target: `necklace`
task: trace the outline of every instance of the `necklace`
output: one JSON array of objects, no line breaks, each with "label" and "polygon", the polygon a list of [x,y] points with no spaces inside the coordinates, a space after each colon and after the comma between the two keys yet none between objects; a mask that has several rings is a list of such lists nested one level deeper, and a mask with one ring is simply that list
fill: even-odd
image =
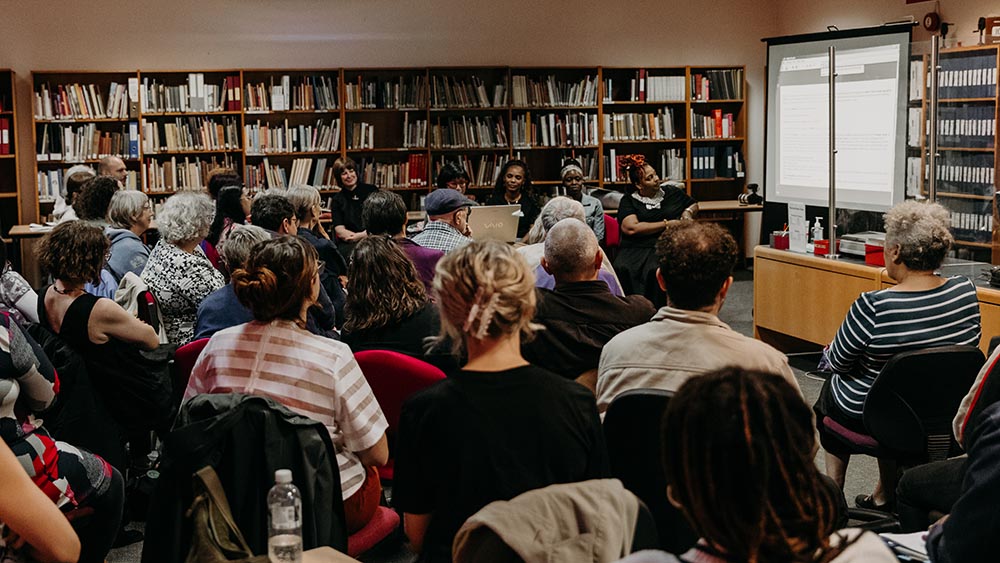
[{"label": "necklace", "polygon": [[68,295],[71,293],[79,291],[81,292],[84,291],[80,288],[70,288],[60,289],[57,284],[53,284],[53,288],[56,293],[63,295]]}]

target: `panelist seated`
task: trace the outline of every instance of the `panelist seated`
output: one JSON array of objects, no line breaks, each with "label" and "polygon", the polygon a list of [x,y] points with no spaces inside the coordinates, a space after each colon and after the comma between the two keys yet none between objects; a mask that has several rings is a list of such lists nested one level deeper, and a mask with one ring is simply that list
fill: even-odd
[{"label": "panelist seated", "polygon": [[[867,434],[862,418],[862,409],[868,392],[882,368],[892,356],[905,351],[951,345],[977,345],[981,336],[979,307],[975,285],[965,277],[944,278],[935,275],[953,242],[949,212],[940,205],[907,201],[893,208],[886,215],[885,263],[887,272],[898,284],[894,287],[862,294],[854,303],[826,354],[834,375],[824,384],[814,408],[822,445],[826,453],[826,472],[838,485],[843,486],[850,454],[822,423],[823,417],[829,417],[852,431]],[[858,496],[859,507],[868,507],[892,505],[895,486],[895,467],[891,461],[879,459],[880,480],[871,496]]]}]

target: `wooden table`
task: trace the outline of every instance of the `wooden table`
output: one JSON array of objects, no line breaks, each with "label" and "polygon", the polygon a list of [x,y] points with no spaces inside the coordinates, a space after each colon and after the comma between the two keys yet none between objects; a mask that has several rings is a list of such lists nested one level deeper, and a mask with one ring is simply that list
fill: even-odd
[{"label": "wooden table", "polygon": [[[767,246],[756,246],[754,253],[754,332],[756,337],[786,352],[816,349],[831,343],[853,303],[861,293],[890,287],[895,284],[883,267],[870,266],[852,259],[831,260],[820,256],[773,249]],[[982,319],[983,337],[979,346],[985,353],[991,337],[1000,334],[1000,290],[987,287],[977,287]]]},{"label": "wooden table", "polygon": [[39,238],[52,230],[50,226],[42,229],[33,229],[28,225],[15,225],[9,230],[9,235],[12,240],[11,248],[8,248],[8,258],[13,269],[23,274],[22,247],[22,242],[27,239]]}]

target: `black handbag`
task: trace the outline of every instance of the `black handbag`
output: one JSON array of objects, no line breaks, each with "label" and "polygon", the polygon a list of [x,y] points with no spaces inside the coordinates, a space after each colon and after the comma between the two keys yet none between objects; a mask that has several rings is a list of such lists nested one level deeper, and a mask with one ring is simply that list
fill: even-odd
[{"label": "black handbag", "polygon": [[91,361],[94,385],[99,387],[109,410],[115,418],[129,433],[151,431],[165,432],[169,430],[176,415],[176,407],[174,403],[171,366],[176,348],[174,344],[162,344],[155,350],[147,351],[130,344],[113,339],[102,347],[103,357]]}]

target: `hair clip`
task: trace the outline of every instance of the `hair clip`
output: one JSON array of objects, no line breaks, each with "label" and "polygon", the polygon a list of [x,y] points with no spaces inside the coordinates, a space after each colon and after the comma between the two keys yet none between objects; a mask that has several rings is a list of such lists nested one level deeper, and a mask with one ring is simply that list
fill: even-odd
[{"label": "hair clip", "polygon": [[484,290],[481,286],[477,291],[475,295],[473,304],[469,312],[466,320],[463,326],[463,332],[467,333],[470,331],[473,320],[475,319],[480,309],[480,302],[484,294]]},{"label": "hair clip", "polygon": [[481,316],[479,326],[476,335],[475,335],[477,339],[481,340],[485,337],[492,320],[492,317],[496,309],[500,297],[500,293],[494,293],[491,297],[488,304],[484,309]]}]

